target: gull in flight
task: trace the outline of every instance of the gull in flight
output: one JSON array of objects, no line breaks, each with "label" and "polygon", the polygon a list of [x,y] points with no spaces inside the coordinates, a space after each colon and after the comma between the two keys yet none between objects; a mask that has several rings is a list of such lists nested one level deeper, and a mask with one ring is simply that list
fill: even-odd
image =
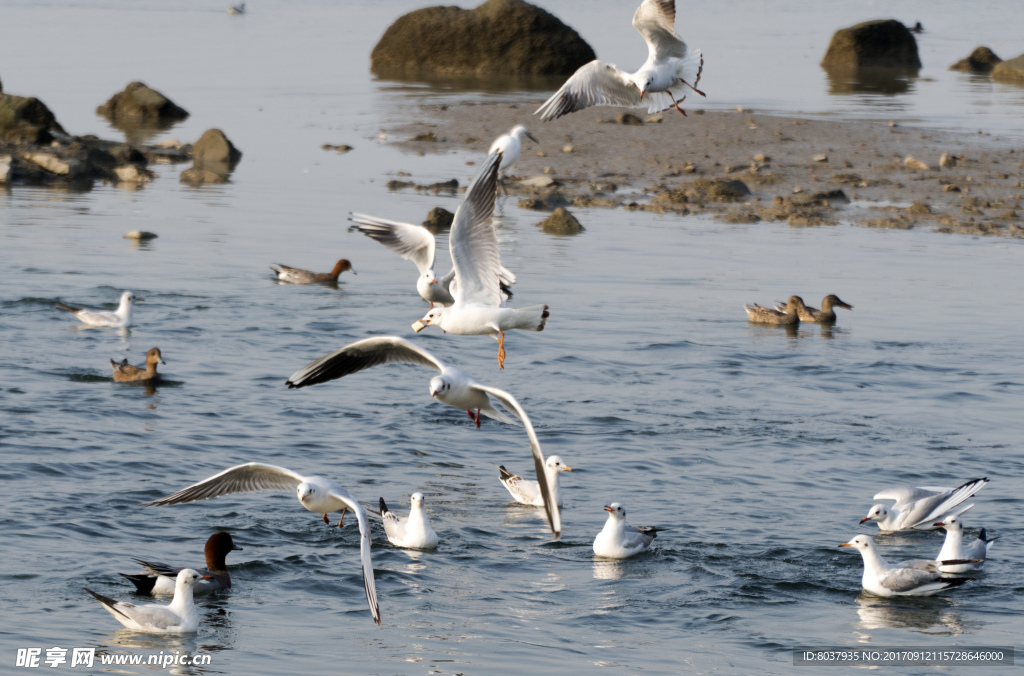
[{"label": "gull in flight", "polygon": [[132,316],[133,302],[145,300],[138,298],[130,291],[124,291],[121,296],[119,305],[116,311],[103,311],[82,309],[58,303],[56,307],[71,313],[88,326],[123,328],[131,327],[133,322]]},{"label": "gull in flight", "polygon": [[554,95],[547,100],[534,114],[540,114],[542,121],[548,121],[594,105],[640,107],[647,103],[649,112],[653,113],[673,107],[685,116],[683,109],[679,107],[690,90],[705,96],[697,87],[703,70],[703,57],[699,50],[690,50],[674,29],[675,14],[675,0],[644,0],[634,14],[632,24],[644,39],[649,49],[648,60],[634,73],[627,73],[610,64],[595,60],[579,68]]},{"label": "gull in flight", "polygon": [[196,570],[185,568],[177,574],[173,599],[169,605],[155,604],[136,605],[128,602],[118,601],[82,587],[91,595],[126,628],[140,632],[160,634],[172,634],[193,633],[197,631],[199,620],[198,611],[194,603],[193,591],[201,576]]},{"label": "gull in flight", "polygon": [[944,528],[947,533],[942,547],[936,559],[940,562],[955,559],[971,559],[973,563],[956,565],[941,565],[940,569],[945,573],[959,573],[980,570],[983,566],[989,549],[994,541],[999,538],[988,538],[985,529],[981,529],[977,538],[971,543],[966,546],[963,542],[963,526],[959,516],[951,515],[933,525]]},{"label": "gull in flight", "polygon": [[411,495],[410,515],[404,519],[398,516],[389,510],[383,498],[378,501],[385,531],[389,542],[398,547],[404,548],[430,550],[437,547],[439,539],[429,522],[423,508],[423,494],[418,492]]},{"label": "gull in flight", "polygon": [[430,395],[445,404],[467,411],[479,428],[481,414],[505,422],[513,422],[492,405],[489,397],[493,397],[519,418],[527,432],[538,478],[540,490],[550,527],[556,538],[560,537],[561,526],[558,508],[553,499],[553,489],[548,482],[543,453],[530,419],[514,397],[505,391],[482,384],[463,372],[444,363],[429,353],[398,337],[383,336],[358,341],[312,362],[293,374],[286,382],[289,388],[298,388],[334,380],[375,366],[394,363],[408,363],[426,366],[441,373],[430,380]]},{"label": "gull in flight", "polygon": [[535,143],[539,143],[536,138],[531,135],[523,125],[518,125],[511,129],[509,133],[499,136],[493,143],[488,152],[489,155],[499,151],[502,155],[502,159],[499,167],[499,172],[505,172],[520,158],[522,139],[524,136],[529,138]]},{"label": "gull in flight", "polygon": [[869,536],[861,534],[838,546],[853,548],[862,555],[864,566],[861,586],[866,591],[881,597],[902,596],[927,596],[971,581],[974,578],[944,578],[940,570],[940,564],[947,565],[966,563],[965,561],[908,560],[895,564],[888,564],[876,551],[873,542]]},{"label": "gull in flight", "polygon": [[[508,471],[504,466],[499,466],[500,481],[517,503],[534,506],[543,506],[544,502],[538,481],[525,479]],[[559,456],[553,455],[548,457],[545,463],[545,472],[547,483],[551,486],[555,504],[560,508],[563,504],[560,489],[559,475],[563,471],[573,471],[573,469],[564,463]]]},{"label": "gull in flight", "polygon": [[360,552],[366,598],[375,623],[381,623],[371,556],[370,530],[365,510],[349,492],[331,480],[318,476],[303,476],[285,468],[254,462],[232,467],[202,481],[185,488],[171,495],[146,503],[145,506],[172,505],[237,493],[272,489],[295,490],[299,501],[306,510],[323,515],[324,523],[329,523],[327,514],[341,510],[346,511],[350,508],[356,515],[360,533]]},{"label": "gull in flight", "polygon": [[[207,568],[203,570],[195,570],[202,576],[195,586],[194,594],[204,594],[231,588],[231,581],[226,566],[225,556],[233,551],[241,551],[243,548],[235,545],[229,533],[221,531],[210,536],[204,550]],[[160,563],[152,563],[137,558],[133,560],[142,565],[146,572],[138,574],[119,574],[133,583],[139,593],[159,595],[169,595],[176,592],[176,577],[183,569]]]},{"label": "gull in flight", "polygon": [[604,508],[609,514],[602,531],[594,538],[593,549],[595,555],[606,558],[621,559],[627,558],[647,550],[656,538],[657,533],[668,529],[648,526],[626,526],[625,521],[626,511],[621,504],[614,502]]},{"label": "gull in flight", "polygon": [[351,271],[356,274],[349,260],[345,259],[338,260],[330,273],[317,273],[307,270],[295,268],[277,263],[278,268],[270,267],[279,281],[293,284],[336,283],[341,273],[345,271]]},{"label": "gull in flight", "polygon": [[[416,266],[420,274],[417,280],[417,290],[421,297],[430,303],[432,309],[435,303],[446,306],[455,303],[450,286],[455,277],[454,268],[446,275],[439,279],[434,271],[436,244],[434,234],[424,227],[419,225],[389,220],[361,213],[352,213],[348,219],[356,225],[350,226],[349,231],[360,232],[397,253],[404,259],[412,261]],[[512,298],[511,286],[516,280],[515,275],[502,266],[499,272],[499,283],[502,294],[507,298]]]},{"label": "gull in flight", "polygon": [[876,521],[881,532],[885,533],[918,528],[932,528],[935,521],[949,515],[960,515],[974,505],[960,506],[990,482],[986,477],[969,481],[956,488],[936,487],[897,487],[884,490],[874,495],[873,500],[895,500],[891,507],[881,504],[874,505],[859,523],[864,523],[870,520]]},{"label": "gull in flight", "polygon": [[449,238],[449,244],[455,275],[452,285],[453,304],[447,307],[433,307],[423,318],[412,325],[416,333],[429,325],[434,325],[446,332],[462,335],[490,335],[499,342],[498,358],[499,368],[503,369],[505,354],[504,343],[505,331],[516,329],[542,331],[549,316],[548,305],[538,305],[520,309],[501,307],[501,295],[499,283],[501,268],[496,234],[492,223],[498,170],[502,157],[501,152],[489,155],[467,192],[455,215]]}]

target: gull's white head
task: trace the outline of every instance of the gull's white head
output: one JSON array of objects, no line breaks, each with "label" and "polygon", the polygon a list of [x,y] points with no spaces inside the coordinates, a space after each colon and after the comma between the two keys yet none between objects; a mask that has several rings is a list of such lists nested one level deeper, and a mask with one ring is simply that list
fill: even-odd
[{"label": "gull's white head", "polygon": [[411,495],[411,503],[413,508],[422,507],[423,501],[423,494],[418,492]]},{"label": "gull's white head", "polygon": [[637,87],[640,92],[640,97],[641,101],[653,83],[652,79],[649,75],[645,74],[641,71],[631,75],[631,79],[634,85]]},{"label": "gull's white head", "polygon": [[862,524],[870,520],[872,520],[880,522],[885,520],[889,515],[889,510],[884,504],[875,504],[869,511],[867,515],[860,522]]},{"label": "gull's white head", "polygon": [[521,141],[524,136],[529,138],[536,143],[539,143],[536,138],[531,135],[523,125],[516,125],[509,133],[509,135]]},{"label": "gull's white head", "polygon": [[120,299],[119,309],[130,309],[134,302],[144,300],[136,297],[134,293],[130,291],[124,291],[121,296]]},{"label": "gull's white head", "polygon": [[198,581],[202,576],[197,571],[187,568],[180,571],[179,572],[176,579],[176,586],[194,587]]},{"label": "gull's white head", "polygon": [[309,483],[304,482],[297,485],[297,496],[300,502],[305,506],[307,502],[316,498],[317,497],[317,489]]},{"label": "gull's white head", "polygon": [[437,284],[436,274],[432,268],[425,271],[422,276],[425,279],[427,283],[432,284]]},{"label": "gull's white head", "polygon": [[442,306],[437,306],[428,311],[428,313],[420,320],[422,323],[427,325],[434,324],[439,326],[442,320],[445,308]]},{"label": "gull's white head", "polygon": [[571,467],[565,464],[560,457],[556,455],[549,456],[544,464],[549,472],[554,472],[556,473],[564,471],[573,471]]},{"label": "gull's white head", "polygon": [[873,548],[873,542],[869,536],[861,534],[856,536],[848,542],[840,544],[839,547],[850,547],[862,552],[870,550]]},{"label": "gull's white head", "polygon": [[624,507],[620,503],[614,502],[609,505],[605,506],[604,510],[608,512],[610,516],[609,518],[613,518],[617,520],[621,520],[625,518],[626,513]]},{"label": "gull's white head", "polygon": [[963,526],[958,516],[954,515],[946,517],[940,521],[933,524],[936,527],[941,527],[950,532],[957,532],[962,531]]},{"label": "gull's white head", "polygon": [[432,397],[439,398],[443,397],[451,388],[451,384],[449,380],[442,375],[438,375],[431,379],[430,384],[430,393]]}]

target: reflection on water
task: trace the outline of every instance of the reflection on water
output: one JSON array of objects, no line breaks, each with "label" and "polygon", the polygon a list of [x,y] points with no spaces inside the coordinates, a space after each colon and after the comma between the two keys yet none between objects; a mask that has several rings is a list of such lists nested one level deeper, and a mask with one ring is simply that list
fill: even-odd
[{"label": "reflection on water", "polygon": [[[865,630],[892,629],[905,629],[932,635],[958,635],[964,632],[963,620],[960,613],[952,609],[956,603],[945,597],[925,597],[918,599],[903,598],[897,599],[879,597],[862,593],[856,599],[858,605],[859,627]],[[863,637],[864,642],[870,642],[870,634]]]},{"label": "reflection on water", "polygon": [[134,658],[141,658],[137,664],[114,667],[114,672],[127,673],[167,673],[179,675],[188,675],[208,673],[212,665],[198,666],[174,664],[174,660],[181,661],[183,657],[190,659],[200,653],[206,653],[221,649],[221,647],[199,646],[196,634],[174,635],[155,635],[143,634],[126,629],[121,629],[109,635],[109,640],[105,643],[99,643],[95,646],[96,652],[94,668],[101,663],[102,656]]},{"label": "reflection on water", "polygon": [[622,578],[624,571],[624,565],[622,561],[609,559],[595,558],[593,562],[593,578],[599,580],[617,580]]},{"label": "reflection on water", "polygon": [[433,89],[436,94],[438,90],[451,92],[470,91],[500,92],[507,93],[519,91],[555,91],[565,82],[566,76],[535,76],[528,75],[514,76],[489,74],[485,76],[465,75],[447,75],[430,72],[424,72],[410,75],[402,69],[395,70],[377,69],[374,74],[378,82],[394,82],[400,85],[398,89],[405,91],[409,84],[421,84]]},{"label": "reflection on water", "polygon": [[892,96],[913,93],[918,71],[914,69],[880,68],[863,68],[855,70],[826,71],[828,82],[828,94],[835,96],[858,94],[877,94]]}]

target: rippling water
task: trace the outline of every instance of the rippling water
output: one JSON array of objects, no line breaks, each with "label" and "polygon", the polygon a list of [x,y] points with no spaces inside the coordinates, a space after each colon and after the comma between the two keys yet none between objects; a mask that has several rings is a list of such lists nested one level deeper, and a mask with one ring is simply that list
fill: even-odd
[{"label": "rippling water", "polygon": [[[545,235],[511,199],[499,203],[502,261],[517,273],[516,304],[550,304],[548,330],[510,335],[505,372],[497,371],[493,340],[423,332],[416,343],[519,398],[533,418],[546,453],[559,453],[577,471],[564,475],[564,537],[553,543],[538,510],[510,505],[494,465],[531,471],[523,430],[485,420],[482,429],[427,395],[428,372],[411,367],[382,368],[302,391],[286,391],[283,379],[313,358],[370,334],[406,334],[425,307],[414,294],[415,270],[375,243],[345,231],[348,210],[419,222],[433,205],[455,209],[457,198],[387,193],[386,174],[402,169],[421,181],[469,177],[468,156],[407,157],[375,139],[383,123],[406,116],[424,88],[372,81],[366,73],[368,49],[389,21],[413,3],[257,3],[234,19],[205,3],[5,4],[0,36],[5,91],[41,96],[71,132],[113,135],[91,110],[130,79],[143,79],[189,109],[193,117],[166,135],[188,140],[217,125],[246,153],[230,185],[195,190],[178,184],[179,167],[156,166],[159,178],[138,193],[102,186],[86,193],[17,188],[0,195],[0,446],[4,454],[0,531],[3,664],[12,665],[17,647],[88,647],[146,655],[160,651],[213,652],[212,666],[179,673],[591,673],[789,673],[795,645],[1012,645],[1024,632],[1022,507],[1024,372],[1020,355],[1022,247],[1016,241],[851,227],[791,229],[779,224],[742,225],[618,210],[578,210],[587,232],[569,239]],[[951,485],[979,475],[993,479],[964,521],[1001,537],[980,579],[940,598],[892,601],[860,596],[860,558],[835,546],[854,535],[875,491],[888,484]],[[390,547],[376,525],[373,551],[384,626],[374,627],[364,604],[354,523],[331,529],[284,494],[250,494],[177,507],[140,509],[138,504],[250,459],[332,477],[370,505],[382,496],[402,512],[419,489],[444,543],[433,553],[412,554]],[[202,626],[193,638],[146,637],[124,632],[80,588],[132,599],[117,571],[133,572],[132,556],[196,566],[207,535],[228,529],[245,551],[230,555],[234,590],[201,603]],[[816,63],[833,28],[884,13],[826,3],[784,38],[814,30],[814,45],[779,40],[791,2],[756,35],[749,1],[729,12],[715,5],[687,10],[686,25],[702,26],[706,53],[727,38],[765,47],[779,60],[798,48]],[[832,292],[854,305],[833,330],[805,325],[794,333],[746,324],[742,303],[781,300],[793,292],[815,301]],[[1020,93],[980,95],[959,74],[945,74],[902,98],[875,98],[874,115],[893,101],[911,111],[928,104],[928,88],[964,94],[930,122],[942,126],[982,105],[1002,113],[978,117],[993,129],[1010,128]],[[623,562],[594,561],[590,547],[611,500],[625,504],[631,523],[667,526],[651,553]],[[131,331],[81,328],[54,303],[113,306],[123,288],[144,296]],[[272,262],[322,269],[344,255],[358,270],[335,288],[280,286],[265,267]],[[110,383],[108,358],[141,361],[153,345],[164,351],[166,380],[152,388]],[[857,105],[828,95],[823,73],[812,87],[773,91],[777,109],[855,114]],[[620,9],[606,1],[574,22],[567,3],[550,3],[605,55]],[[942,539],[934,533],[879,537],[887,557],[933,556]],[[921,20],[940,44],[951,3],[909,3],[904,21]],[[67,46],[16,61],[11,55],[30,40],[30,25]],[[160,239],[139,247],[120,237],[133,228],[156,231]],[[950,59],[955,60],[986,39],[957,35]],[[322,152],[324,142],[355,145],[347,156]],[[606,57],[629,65],[634,50]],[[1020,12],[1014,2],[984,8]]]}]

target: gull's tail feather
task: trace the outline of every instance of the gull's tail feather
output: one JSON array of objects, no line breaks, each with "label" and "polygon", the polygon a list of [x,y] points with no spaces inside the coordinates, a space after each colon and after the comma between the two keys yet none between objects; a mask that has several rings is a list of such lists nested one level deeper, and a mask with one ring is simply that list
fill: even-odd
[{"label": "gull's tail feather", "polygon": [[549,305],[539,305],[515,310],[513,317],[515,323],[512,328],[539,331],[543,330],[550,315],[549,309]]}]

